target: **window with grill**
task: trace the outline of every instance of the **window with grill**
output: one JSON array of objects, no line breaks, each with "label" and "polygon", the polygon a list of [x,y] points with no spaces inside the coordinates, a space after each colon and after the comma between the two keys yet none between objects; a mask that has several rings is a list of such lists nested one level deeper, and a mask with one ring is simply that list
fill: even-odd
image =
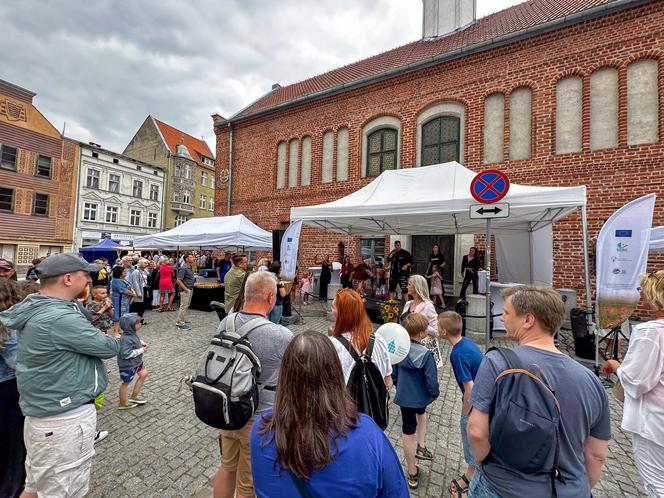
[{"label": "window with grill", "polygon": [[120,189],[120,182],[121,178],[120,175],[114,174],[110,174],[109,177],[109,181],[108,188],[109,192],[115,193],[119,193]]},{"label": "window with grill", "polygon": [[148,214],[148,228],[156,228],[157,226],[157,213],[151,212],[149,213]]},{"label": "window with grill", "polygon": [[158,201],[159,199],[159,187],[160,186],[152,184],[154,185],[150,185],[150,200],[154,201]]},{"label": "window with grill", "polygon": [[397,130],[385,128],[376,131],[370,134],[367,139],[367,176],[377,176],[385,170],[397,169],[397,138],[398,134]]},{"label": "window with grill", "polygon": [[17,149],[6,145],[2,145],[0,155],[0,167],[7,169],[16,170],[17,154]]},{"label": "window with grill", "polygon": [[117,223],[118,219],[118,207],[112,206],[106,206],[106,215],[105,219],[107,223]]},{"label": "window with grill", "polygon": [[130,210],[130,225],[135,226],[140,226],[141,222],[141,216],[142,214],[140,210],[137,210],[134,209]]},{"label": "window with grill", "polygon": [[201,209],[206,209],[207,199],[205,195],[201,195],[199,201],[199,208]]},{"label": "window with grill", "polygon": [[142,181],[136,180],[134,180],[133,183],[132,195],[135,197],[140,198],[142,197],[142,189],[143,185]]},{"label": "window with grill", "polygon": [[87,169],[86,186],[92,188],[99,189],[100,171],[95,169]]},{"label": "window with grill", "polygon": [[33,215],[40,215],[44,216],[48,215],[49,199],[49,195],[44,193],[35,193],[33,200]]},{"label": "window with grill", "polygon": [[97,204],[93,203],[86,203],[88,202],[84,203],[83,219],[87,221],[96,221],[97,217]]},{"label": "window with grill", "polygon": [[37,158],[36,169],[36,176],[44,177],[49,178],[51,177],[51,173],[52,161],[50,157],[46,156],[39,155]]},{"label": "window with grill", "polygon": [[13,211],[14,190],[9,188],[0,188],[0,211]]},{"label": "window with grill", "polygon": [[422,126],[422,138],[421,165],[424,166],[460,160],[460,119],[453,116],[442,116],[433,119]]}]

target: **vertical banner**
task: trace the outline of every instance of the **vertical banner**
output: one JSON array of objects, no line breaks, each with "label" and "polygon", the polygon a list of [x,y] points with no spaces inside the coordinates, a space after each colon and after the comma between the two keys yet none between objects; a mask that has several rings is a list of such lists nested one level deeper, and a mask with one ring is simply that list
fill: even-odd
[{"label": "vertical banner", "polygon": [[282,267],[281,272],[282,278],[291,280],[295,277],[298,255],[298,251],[300,235],[302,224],[302,220],[297,220],[288,227],[284,233],[281,242],[280,251]]},{"label": "vertical banner", "polygon": [[604,224],[597,239],[596,254],[596,271],[597,305],[599,309],[599,326],[603,329],[609,329],[619,325],[631,316],[639,301],[638,281],[645,272],[650,244],[651,228],[656,195],[650,194],[630,202],[615,212]]}]

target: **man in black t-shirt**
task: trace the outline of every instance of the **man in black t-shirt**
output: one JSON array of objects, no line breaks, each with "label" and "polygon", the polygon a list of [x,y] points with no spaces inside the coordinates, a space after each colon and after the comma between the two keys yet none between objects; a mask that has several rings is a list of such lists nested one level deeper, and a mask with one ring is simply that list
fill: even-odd
[{"label": "man in black t-shirt", "polygon": [[396,289],[397,285],[400,287],[403,301],[407,301],[408,296],[407,291],[407,283],[410,276],[413,259],[411,254],[406,250],[401,248],[401,241],[395,241],[393,249],[388,256],[387,260],[390,264],[389,290],[391,299],[396,298]]}]

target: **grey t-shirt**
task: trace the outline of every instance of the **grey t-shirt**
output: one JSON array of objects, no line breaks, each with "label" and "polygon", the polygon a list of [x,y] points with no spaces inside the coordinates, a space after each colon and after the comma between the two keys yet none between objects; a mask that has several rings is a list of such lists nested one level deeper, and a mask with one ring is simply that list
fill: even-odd
[{"label": "grey t-shirt", "polygon": [[193,288],[195,281],[195,276],[191,266],[187,265],[188,264],[183,264],[178,271],[177,278],[181,280],[187,288],[191,290]]},{"label": "grey t-shirt", "polygon": [[[259,386],[259,402],[256,412],[257,414],[273,407],[275,394],[274,390],[267,390],[261,387],[269,386],[275,388],[278,378],[278,374],[284,352],[293,337],[292,332],[285,327],[270,322],[255,329],[249,333],[247,337],[254,352],[261,362],[261,374],[258,380]],[[236,332],[243,325],[253,319],[264,315],[241,312],[236,315],[235,328]],[[218,332],[225,328],[227,317],[220,323]]]},{"label": "grey t-shirt", "polygon": [[[555,353],[528,346],[519,346],[514,349],[525,366],[536,365],[541,372],[542,379],[551,387],[560,403],[561,419],[559,470],[567,484],[555,481],[558,498],[585,498],[591,496],[585,467],[583,450],[585,442],[589,436],[602,440],[609,440],[611,436],[610,414],[607,395],[600,381],[591,371],[564,354]],[[507,469],[501,468],[492,462],[482,466],[482,471],[491,485],[500,496],[549,496],[551,491],[549,476],[517,476]],[[490,352],[482,362],[476,377],[469,402],[475,408],[484,413],[490,413],[497,375],[508,367],[499,352]]]}]

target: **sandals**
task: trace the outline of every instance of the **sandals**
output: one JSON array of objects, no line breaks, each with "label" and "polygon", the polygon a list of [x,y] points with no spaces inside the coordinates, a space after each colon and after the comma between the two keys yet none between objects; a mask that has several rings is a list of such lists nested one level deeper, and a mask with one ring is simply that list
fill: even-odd
[{"label": "sandals", "polygon": [[424,460],[433,460],[433,454],[425,447],[423,447],[418,444],[417,446],[416,455],[415,455],[417,459]]},{"label": "sandals", "polygon": [[448,490],[453,498],[461,498],[466,497],[468,493],[469,481],[465,473],[449,482]]},{"label": "sandals", "polygon": [[416,472],[414,475],[407,472],[407,483],[409,488],[412,489],[417,489],[419,485],[420,470],[418,466],[416,466]]}]

